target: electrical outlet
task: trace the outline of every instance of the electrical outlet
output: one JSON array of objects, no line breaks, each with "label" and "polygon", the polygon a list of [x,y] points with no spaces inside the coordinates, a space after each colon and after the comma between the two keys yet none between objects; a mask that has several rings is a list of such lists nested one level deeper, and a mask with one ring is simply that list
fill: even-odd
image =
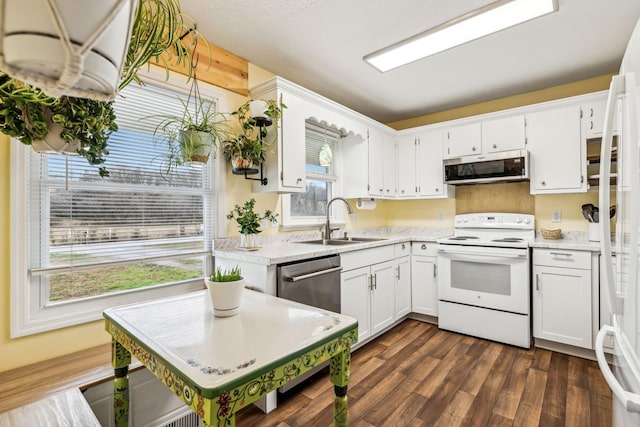
[{"label": "electrical outlet", "polygon": [[439,211],[438,214],[438,221],[444,221],[444,213],[441,211]]},{"label": "electrical outlet", "polygon": [[557,223],[561,222],[562,216],[561,210],[552,210],[551,221],[551,222],[556,223]]}]

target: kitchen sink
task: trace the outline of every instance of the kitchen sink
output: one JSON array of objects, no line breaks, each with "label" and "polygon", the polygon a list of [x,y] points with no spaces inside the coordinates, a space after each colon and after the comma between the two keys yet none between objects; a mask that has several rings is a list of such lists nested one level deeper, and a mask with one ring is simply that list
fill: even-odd
[{"label": "kitchen sink", "polygon": [[293,242],[296,243],[318,244],[325,245],[344,245],[360,243],[369,242],[388,240],[384,238],[366,237],[349,237],[345,238],[343,237],[341,238],[337,238],[326,240],[321,239],[301,241]]}]

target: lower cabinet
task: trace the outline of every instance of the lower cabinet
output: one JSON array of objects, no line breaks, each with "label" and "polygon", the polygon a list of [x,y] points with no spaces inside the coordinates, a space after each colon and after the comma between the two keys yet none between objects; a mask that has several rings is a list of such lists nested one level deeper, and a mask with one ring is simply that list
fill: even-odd
[{"label": "lower cabinet", "polygon": [[411,271],[412,312],[422,314],[434,316],[438,316],[437,274],[437,268],[436,243],[424,243],[414,242],[412,250]]},{"label": "lower cabinet", "polygon": [[534,249],[533,257],[533,337],[585,348],[593,349],[593,324],[591,256],[590,252],[549,249]]},{"label": "lower cabinet", "polygon": [[395,258],[393,244],[389,246],[341,254],[341,262],[343,269],[341,276],[341,313],[358,319],[359,345],[387,328],[411,311],[411,284],[410,259],[408,255]]}]

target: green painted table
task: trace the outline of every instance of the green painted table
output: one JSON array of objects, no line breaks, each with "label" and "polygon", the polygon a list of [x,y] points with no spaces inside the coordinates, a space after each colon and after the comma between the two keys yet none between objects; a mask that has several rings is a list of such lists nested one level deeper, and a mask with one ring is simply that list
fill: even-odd
[{"label": "green painted table", "polygon": [[347,426],[347,388],[350,376],[350,347],[357,342],[357,321],[353,318],[245,289],[240,314],[225,318],[214,317],[206,290],[172,297],[108,309],[104,313],[107,332],[112,335],[112,360],[115,371],[114,394],[115,426],[127,426],[129,405],[128,370],[132,355],[142,363],[193,410],[197,413],[206,426],[235,426],[235,412],[325,361],[330,360],[330,375],[335,391],[333,414],[334,426]]}]

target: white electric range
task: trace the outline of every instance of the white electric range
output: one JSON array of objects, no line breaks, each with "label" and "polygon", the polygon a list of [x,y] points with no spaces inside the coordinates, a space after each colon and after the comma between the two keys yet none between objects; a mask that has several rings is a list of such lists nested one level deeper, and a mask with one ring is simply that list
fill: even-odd
[{"label": "white electric range", "polygon": [[527,348],[531,345],[530,293],[530,255],[529,242],[535,238],[535,220],[534,215],[510,213],[476,213],[455,216],[454,236],[437,239],[438,254],[439,328]]}]

